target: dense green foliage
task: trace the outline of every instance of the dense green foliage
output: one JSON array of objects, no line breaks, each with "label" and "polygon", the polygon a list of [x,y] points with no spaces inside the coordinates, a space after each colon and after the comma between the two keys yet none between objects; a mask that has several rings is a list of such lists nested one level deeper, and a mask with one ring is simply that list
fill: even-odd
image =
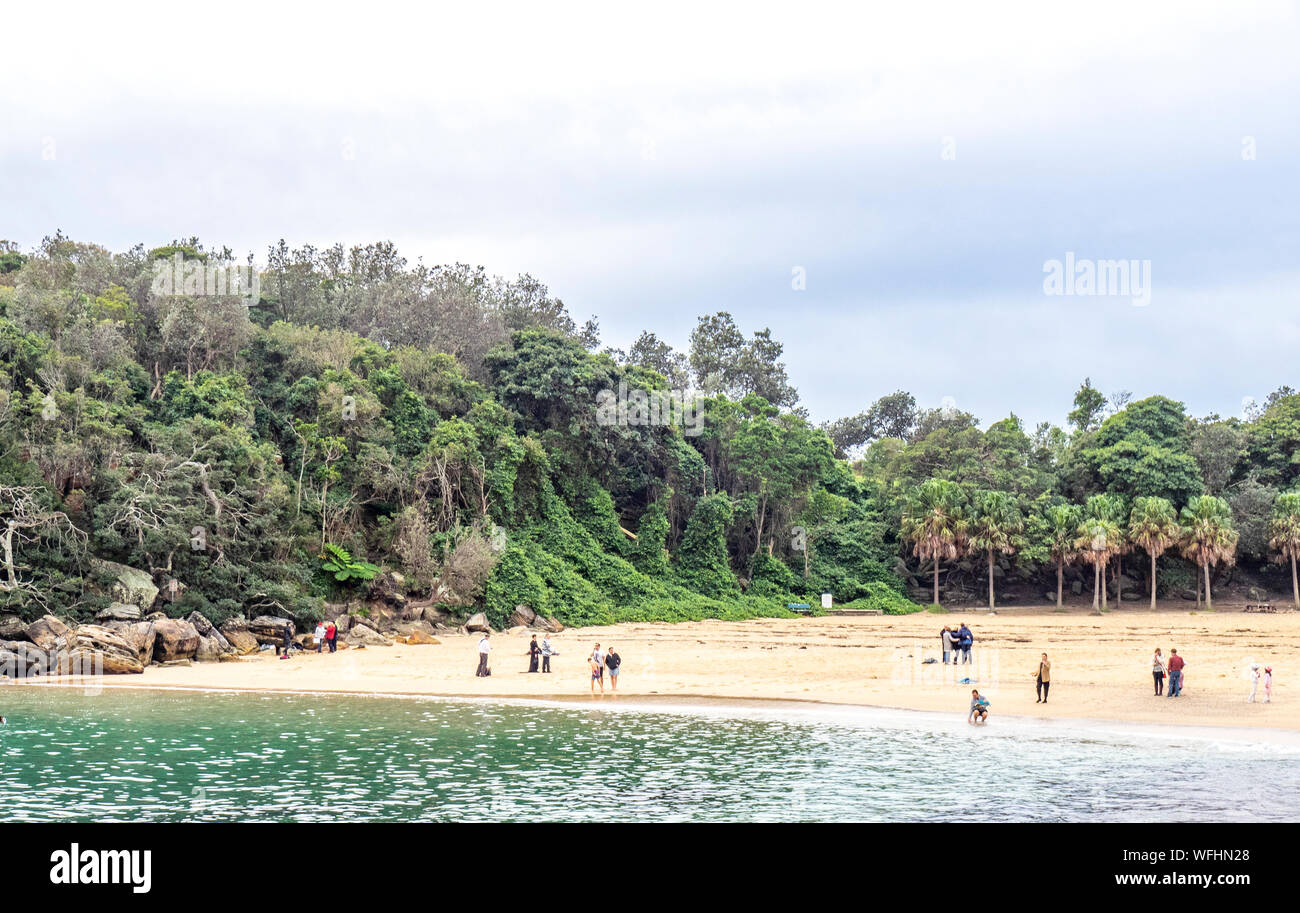
[{"label": "dense green foliage", "polygon": [[1135,548],[1152,557],[1149,587],[1206,588],[1236,560],[1268,585],[1280,585],[1296,550],[1292,490],[1300,483],[1300,395],[1284,388],[1245,419],[1190,418],[1180,403],[1160,396],[1114,405],[1086,382],[1063,429],[1047,424],[1028,432],[1014,415],[988,425],[956,409],[922,410],[901,390],[821,429],[808,423],[768,330],[745,336],[725,311],[702,318],[684,354],[647,332],[626,352],[599,348],[597,323],[578,324],[542,284],[527,275],[508,282],[466,265],[410,267],[389,243],[327,250],[271,248],[255,301],[194,287],[158,291],[155,260],[163,257],[197,271],[238,267],[228,250],[208,250],[194,238],[118,254],[56,234],[27,256],[7,248],[0,266],[0,531],[9,546],[0,576],[0,607],[28,617],[49,607],[84,616],[105,601],[92,558],[121,562],[150,572],[176,614],[281,611],[309,621],[330,601],[354,598],[380,568],[403,572],[409,592],[502,624],[519,603],[569,624],[785,614],[785,603],[833,594],[837,602],[894,613],[916,610],[913,599],[999,598],[1016,581],[1032,592],[1090,565],[1095,600]]}]

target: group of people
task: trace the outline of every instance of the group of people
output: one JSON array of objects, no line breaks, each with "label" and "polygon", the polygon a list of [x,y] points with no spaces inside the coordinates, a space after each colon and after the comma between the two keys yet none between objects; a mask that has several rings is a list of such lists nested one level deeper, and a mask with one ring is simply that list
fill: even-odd
[{"label": "group of people", "polygon": [[1165,682],[1167,676],[1168,680],[1167,696],[1171,698],[1180,696],[1183,689],[1185,661],[1183,657],[1179,656],[1176,648],[1171,648],[1169,659],[1165,661],[1161,649],[1156,647],[1152,661],[1152,672],[1154,684],[1154,696],[1166,695]]},{"label": "group of people", "polygon": [[314,632],[314,637],[318,654],[322,652],[327,645],[330,653],[334,653],[337,649],[337,640],[338,630],[334,621],[326,622],[321,621],[317,625]]},{"label": "group of people", "polygon": [[598,683],[602,694],[605,689],[605,674],[608,670],[612,691],[616,692],[621,661],[621,657],[611,646],[606,650],[602,650],[601,645],[596,643],[592,652],[588,658],[591,675],[591,690],[594,695]]},{"label": "group of people", "polygon": [[528,673],[539,673],[539,659],[541,666],[540,671],[544,673],[551,673],[550,663],[551,657],[560,654],[553,647],[547,633],[539,646],[537,639],[537,635],[533,635],[526,654],[530,659]]},{"label": "group of people", "polygon": [[970,628],[963,622],[958,630],[954,631],[950,626],[945,625],[940,634],[941,640],[943,663],[948,665],[950,661],[955,665],[959,662],[963,664],[971,664],[971,650],[974,638]]}]

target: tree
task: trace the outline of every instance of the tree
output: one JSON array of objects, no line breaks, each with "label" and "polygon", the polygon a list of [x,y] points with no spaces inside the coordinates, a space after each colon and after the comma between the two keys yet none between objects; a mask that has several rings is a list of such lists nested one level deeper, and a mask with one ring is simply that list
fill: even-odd
[{"label": "tree", "polygon": [[914,554],[923,561],[933,561],[933,604],[939,606],[939,573],[942,560],[956,558],[967,547],[968,521],[965,496],[955,483],[938,479],[930,479],[921,485],[907,501],[902,518],[902,534],[905,540],[912,542]]},{"label": "tree", "polygon": [[1290,563],[1293,586],[1293,599],[1297,607],[1300,607],[1300,581],[1297,577],[1297,558],[1300,554],[1300,490],[1281,494],[1277,498],[1272,521],[1270,545],[1279,552],[1279,559]]},{"label": "tree", "polygon": [[1076,541],[1079,527],[1082,521],[1082,511],[1077,505],[1058,504],[1049,507],[1034,519],[1035,539],[1041,543],[1056,566],[1057,587],[1056,592],[1056,603],[1058,608],[1063,607],[1063,566],[1077,555]]},{"label": "tree", "polygon": [[1211,589],[1210,568],[1221,563],[1233,563],[1239,533],[1233,528],[1231,509],[1223,499],[1209,495],[1194,497],[1182,511],[1181,516],[1183,528],[1183,552],[1201,568],[1204,578],[1205,597],[1208,608],[1213,609]]},{"label": "tree", "polygon": [[1024,528],[1024,521],[1015,498],[1001,491],[982,491],[975,496],[969,531],[969,540],[972,548],[986,552],[988,565],[988,604],[990,611],[995,610],[994,567],[996,554],[1014,554],[1019,536]]},{"label": "tree", "polygon": [[1106,609],[1105,567],[1116,552],[1121,538],[1118,523],[1103,516],[1087,514],[1078,529],[1075,546],[1082,558],[1094,567],[1093,608],[1099,611]]},{"label": "tree", "polygon": [[1085,378],[1084,382],[1076,393],[1073,402],[1075,409],[1068,414],[1067,421],[1075,428],[1076,432],[1087,432],[1095,429],[1107,405],[1107,399],[1103,394],[1091,385],[1090,378]]},{"label": "tree", "polygon": [[1165,499],[1157,497],[1139,497],[1134,502],[1129,521],[1129,535],[1132,541],[1149,554],[1151,563],[1150,576],[1150,607],[1153,612],[1156,608],[1157,588],[1157,560],[1161,554],[1178,541],[1181,531],[1178,521],[1178,513],[1172,504]]}]

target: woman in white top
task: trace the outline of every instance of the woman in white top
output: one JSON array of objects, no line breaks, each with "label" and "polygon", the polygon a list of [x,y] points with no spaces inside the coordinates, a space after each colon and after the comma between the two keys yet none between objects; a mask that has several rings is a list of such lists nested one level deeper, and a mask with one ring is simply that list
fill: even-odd
[{"label": "woman in white top", "polygon": [[314,638],[317,648],[318,654],[322,652],[325,641],[326,628],[323,621],[319,621],[314,632]]},{"label": "woman in white top", "polygon": [[1156,647],[1152,662],[1152,671],[1154,682],[1155,696],[1161,696],[1163,693],[1163,686],[1165,674],[1165,668],[1161,649]]}]

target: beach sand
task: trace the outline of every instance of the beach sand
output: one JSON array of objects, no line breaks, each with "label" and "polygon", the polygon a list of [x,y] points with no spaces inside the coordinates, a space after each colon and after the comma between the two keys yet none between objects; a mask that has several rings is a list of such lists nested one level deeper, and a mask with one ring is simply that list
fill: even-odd
[{"label": "beach sand", "polygon": [[[232,662],[149,668],[141,675],[111,677],[111,686],[273,690],[616,701],[622,698],[814,701],[966,714],[972,685],[957,681],[968,676],[992,702],[992,715],[1300,730],[1300,702],[1293,700],[1298,665],[1287,663],[1294,643],[1300,644],[1300,613],[1247,614],[1234,607],[1195,614],[1183,605],[1155,613],[1124,608],[1097,617],[1084,607],[1058,613],[1051,607],[1009,609],[992,616],[982,609],[885,617],[835,617],[622,625],[568,630],[551,638],[560,655],[552,660],[553,674],[526,674],[529,632],[493,634],[492,677],[475,678],[477,635],[443,635],[440,644],[341,649],[337,654],[297,653],[288,661],[263,652]],[[1149,659],[1155,647],[1176,648],[1186,661],[1185,694],[1177,699],[1154,698]],[[618,695],[590,698],[587,657],[595,643],[614,646],[624,660]],[[939,656],[939,629],[966,621],[974,631],[973,667],[923,663]],[[1246,703],[1249,685],[1242,672],[1251,661],[1274,669],[1273,704]],[[1053,662],[1050,704],[1036,704],[1033,675],[1044,650]]]}]

